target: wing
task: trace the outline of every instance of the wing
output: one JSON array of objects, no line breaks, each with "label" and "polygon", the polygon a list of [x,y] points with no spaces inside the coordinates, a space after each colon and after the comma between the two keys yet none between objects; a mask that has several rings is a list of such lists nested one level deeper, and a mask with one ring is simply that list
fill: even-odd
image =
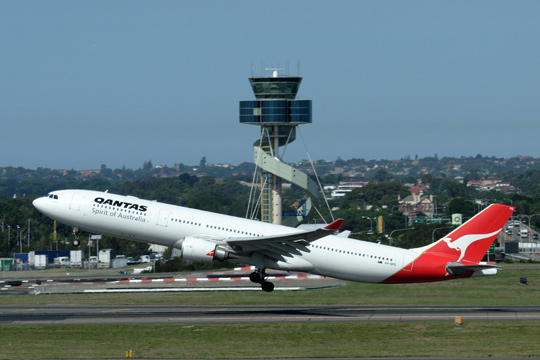
[{"label": "wing", "polygon": [[249,256],[255,252],[259,252],[277,260],[284,260],[283,256],[299,255],[301,251],[305,251],[307,245],[311,242],[332,234],[340,229],[344,221],[343,219],[338,219],[324,228],[320,228],[312,231],[308,231],[290,234],[278,235],[248,238],[229,238],[224,240],[238,256]]}]

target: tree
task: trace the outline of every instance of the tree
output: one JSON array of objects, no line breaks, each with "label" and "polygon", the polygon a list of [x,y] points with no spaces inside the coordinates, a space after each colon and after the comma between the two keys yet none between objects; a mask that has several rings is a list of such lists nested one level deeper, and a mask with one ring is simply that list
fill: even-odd
[{"label": "tree", "polygon": [[201,161],[200,159],[199,167],[204,168],[206,165],[206,157],[202,157]]},{"label": "tree", "polygon": [[441,182],[439,191],[447,195],[451,198],[458,197],[468,197],[468,190],[466,185],[462,184],[455,180],[447,178],[444,178]]},{"label": "tree", "polygon": [[151,170],[153,167],[152,161],[150,160],[146,161],[144,161],[143,166],[143,170]]},{"label": "tree", "polygon": [[347,163],[340,157],[339,156],[335,162],[335,166],[339,167],[343,167],[346,166]]},{"label": "tree", "polygon": [[377,173],[373,176],[373,180],[380,183],[384,182],[388,182],[392,180],[392,176],[386,170],[382,169],[381,169],[377,171]]},{"label": "tree", "polygon": [[457,198],[453,199],[449,202],[447,210],[449,215],[456,214],[454,213],[459,213],[463,215],[463,218],[470,218],[476,214],[473,201],[462,197]]},{"label": "tree", "polygon": [[104,177],[107,177],[111,175],[112,173],[112,169],[107,168],[106,164],[102,164],[100,168],[100,175]]},{"label": "tree", "polygon": [[443,227],[441,224],[416,224],[413,230],[395,233],[398,235],[393,237],[394,239],[394,244],[398,247],[410,249],[411,248],[417,248],[431,244],[433,240],[436,241],[452,231],[452,226],[448,224],[446,229],[435,230]]}]

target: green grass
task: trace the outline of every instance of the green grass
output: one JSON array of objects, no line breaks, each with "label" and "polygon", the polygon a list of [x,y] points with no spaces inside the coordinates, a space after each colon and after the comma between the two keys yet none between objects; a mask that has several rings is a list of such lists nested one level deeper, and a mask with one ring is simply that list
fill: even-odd
[{"label": "green grass", "polygon": [[[404,322],[372,323],[368,322],[318,323],[175,325],[41,326],[0,326],[1,351],[0,359],[75,358],[125,358],[125,350],[133,350],[134,358],[256,358],[309,357],[397,357],[416,356],[469,357],[540,357],[540,343],[537,338],[540,331],[540,322],[466,322],[461,327],[449,322]],[[59,304],[148,305],[237,305],[319,304],[340,305],[344,304],[369,305],[540,305],[540,269],[534,266],[509,266],[496,276],[435,283],[396,285],[383,285],[352,283],[334,289],[272,293],[252,292],[144,294],[81,294],[0,296],[0,304]],[[529,286],[519,285],[519,277],[528,277]]]},{"label": "green grass", "polygon": [[536,340],[540,329],[540,322],[467,322],[458,327],[451,322],[413,322],[409,323],[299,323],[287,324],[187,325],[91,326],[50,326],[0,327],[1,348],[0,359],[73,358],[124,358],[126,350],[132,350],[134,358],[203,358],[207,359],[224,358],[341,357],[397,357],[420,356],[463,357],[529,357],[540,356],[540,343]]}]

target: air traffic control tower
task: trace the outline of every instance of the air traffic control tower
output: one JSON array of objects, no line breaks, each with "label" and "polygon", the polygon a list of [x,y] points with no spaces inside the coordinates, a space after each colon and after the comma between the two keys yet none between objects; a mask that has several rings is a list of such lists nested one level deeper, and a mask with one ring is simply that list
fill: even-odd
[{"label": "air traffic control tower", "polygon": [[[300,77],[278,76],[279,69],[265,69],[273,71],[273,77],[252,77],[248,79],[257,100],[240,101],[240,123],[245,124],[256,125],[260,127],[260,139],[254,143],[254,163],[261,168],[261,221],[277,224],[295,225],[310,211],[313,200],[318,202],[319,194],[317,185],[305,174],[282,162],[282,156],[279,151],[280,147],[286,146],[296,139],[296,126],[312,123],[312,100],[295,100],[302,78]],[[300,211],[282,221],[283,217],[281,196],[282,190],[282,180],[288,181],[302,188],[310,196]],[[288,211],[286,215],[292,215]]]}]

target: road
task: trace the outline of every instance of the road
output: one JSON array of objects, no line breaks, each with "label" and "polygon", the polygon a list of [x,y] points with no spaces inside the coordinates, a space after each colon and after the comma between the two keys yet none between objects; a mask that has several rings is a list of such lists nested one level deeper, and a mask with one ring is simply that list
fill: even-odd
[{"label": "road", "polygon": [[175,306],[168,305],[158,306],[147,305],[141,306],[122,306],[64,305],[0,305],[0,326],[40,325],[81,325],[142,324],[212,324],[235,323],[308,322],[349,322],[454,321],[456,316],[461,316],[463,322],[468,321],[517,321],[540,320],[540,306],[349,306],[335,306],[321,305],[293,306],[289,305],[269,306]]},{"label": "road", "polygon": [[[510,220],[505,226],[502,233],[506,234],[505,240],[507,241],[534,242],[538,243],[538,240],[533,239],[533,234],[538,234],[535,230],[528,226],[524,223],[519,222],[519,224],[514,222],[514,220]],[[520,233],[522,229],[526,229],[530,236],[523,238]],[[506,233],[506,229],[510,230],[511,234]]]}]

